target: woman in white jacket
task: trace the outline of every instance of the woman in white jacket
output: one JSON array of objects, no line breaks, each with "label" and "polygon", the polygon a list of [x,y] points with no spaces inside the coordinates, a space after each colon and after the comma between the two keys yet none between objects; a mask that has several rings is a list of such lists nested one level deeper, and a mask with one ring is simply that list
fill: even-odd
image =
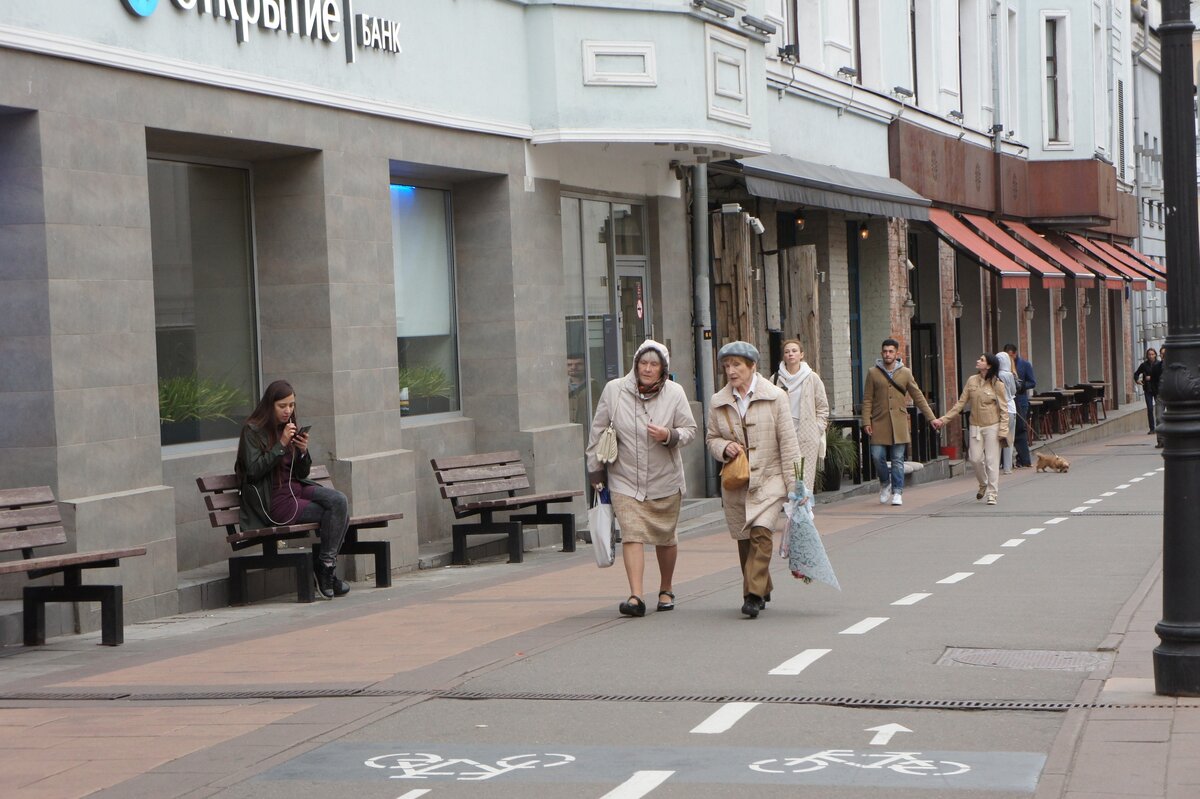
[{"label": "woman in white jacket", "polygon": [[[608,484],[615,516],[621,528],[623,561],[632,595],[618,606],[622,615],[644,617],[647,608],[643,599],[644,545],[654,545],[660,573],[657,611],[668,611],[674,609],[673,576],[677,558],[677,524],[685,483],[682,458],[679,449],[694,440],[698,430],[683,388],[668,379],[669,353],[665,346],[648,338],[634,353],[631,372],[606,384],[597,403],[586,454],[590,481],[597,492]],[[599,435],[611,422],[617,435],[618,449],[616,461],[603,467],[595,457]]]},{"label": "woman in white jacket", "polygon": [[[1003,351],[995,354],[999,364],[998,378],[1004,383],[1007,394],[1007,408],[1010,420],[1015,420],[1017,412],[1016,403],[1016,386],[1015,377],[1008,353]],[[1014,448],[1010,445],[1003,448],[1001,452],[1001,473],[1005,475],[1011,474],[1012,468]]]},{"label": "woman in white jacket", "polygon": [[829,415],[829,406],[825,387],[820,377],[806,362],[803,346],[797,339],[787,339],[783,345],[783,359],[771,379],[774,384],[787,391],[800,454],[804,467],[804,477],[810,487],[813,483],[814,478],[824,459],[826,446],[826,432]]}]

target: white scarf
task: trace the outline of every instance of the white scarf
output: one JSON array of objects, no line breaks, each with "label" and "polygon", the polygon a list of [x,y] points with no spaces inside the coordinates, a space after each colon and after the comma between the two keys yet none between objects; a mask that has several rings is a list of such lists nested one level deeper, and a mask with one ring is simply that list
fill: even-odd
[{"label": "white scarf", "polygon": [[780,362],[777,372],[777,379],[788,392],[791,414],[794,419],[802,418],[800,405],[801,397],[800,389],[813,371],[805,361],[801,361],[798,372],[794,374],[788,372],[784,363]]}]

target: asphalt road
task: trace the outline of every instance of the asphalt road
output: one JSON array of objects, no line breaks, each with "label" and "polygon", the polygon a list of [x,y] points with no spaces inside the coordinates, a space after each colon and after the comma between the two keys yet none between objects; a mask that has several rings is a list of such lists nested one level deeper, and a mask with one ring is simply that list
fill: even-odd
[{"label": "asphalt road", "polygon": [[[1162,460],[1150,443],[1128,437],[1075,449],[1069,475],[1023,471],[1002,480],[999,506],[987,507],[974,499],[974,481],[968,476],[908,490],[904,507],[879,506],[871,496],[820,508],[817,520],[843,590],[797,583],[777,561],[775,600],[757,620],[743,619],[735,547],[716,522],[682,538],[677,610],[627,620],[615,614],[625,586],[619,565],[607,575],[612,603],[471,648],[444,662],[381,681],[376,700],[320,698],[321,707],[346,720],[300,746],[279,746],[244,778],[221,789],[222,797],[348,796],[387,799],[470,797],[727,797],[1011,797],[1029,796],[1087,669],[1109,655],[1098,650],[1117,616],[1161,552]],[[534,570],[563,570],[566,556],[543,552],[520,567],[499,563],[410,579],[401,591],[436,585],[444,598],[482,584],[501,586]],[[517,596],[511,601],[552,610],[571,597],[569,584],[560,595]],[[730,566],[687,577],[687,560],[724,556]],[[658,579],[650,557],[646,585]]]}]

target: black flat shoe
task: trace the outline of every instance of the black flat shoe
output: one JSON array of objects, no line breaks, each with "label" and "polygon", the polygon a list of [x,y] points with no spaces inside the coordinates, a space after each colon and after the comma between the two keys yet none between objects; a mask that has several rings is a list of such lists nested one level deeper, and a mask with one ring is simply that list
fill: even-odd
[{"label": "black flat shoe", "polygon": [[762,599],[754,594],[747,595],[741,608],[741,612],[748,617],[752,619],[756,618],[760,612]]},{"label": "black flat shoe", "polygon": [[[669,591],[660,591],[658,595],[660,599],[657,604],[656,611],[669,611],[674,609],[675,605],[674,606],[675,595]],[[665,602],[661,601],[661,596],[668,596],[670,601]]]},{"label": "black flat shoe", "polygon": [[643,617],[646,612],[646,607],[641,598],[634,595],[630,595],[629,599],[619,604],[619,610],[622,615],[634,617]]}]

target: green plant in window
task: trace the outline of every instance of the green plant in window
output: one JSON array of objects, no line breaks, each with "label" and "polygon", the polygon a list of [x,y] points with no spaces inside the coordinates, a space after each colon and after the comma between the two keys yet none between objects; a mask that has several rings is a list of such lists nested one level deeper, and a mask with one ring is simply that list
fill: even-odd
[{"label": "green plant in window", "polygon": [[839,476],[845,472],[853,472],[858,466],[858,451],[854,440],[846,435],[843,429],[829,424],[826,431],[826,455],[823,463],[819,464],[819,470],[816,482],[819,486],[813,491],[822,489],[833,480],[826,480],[826,472],[834,472]]},{"label": "green plant in window", "polygon": [[442,370],[432,366],[400,367],[399,372],[399,387],[402,391],[407,388],[409,397],[415,398],[426,397],[436,397],[453,398],[454,385]]},{"label": "green plant in window", "polygon": [[247,407],[250,401],[240,389],[223,382],[212,380],[194,375],[159,379],[158,385],[160,416],[160,423],[224,419],[234,421],[230,414],[238,409]]}]

